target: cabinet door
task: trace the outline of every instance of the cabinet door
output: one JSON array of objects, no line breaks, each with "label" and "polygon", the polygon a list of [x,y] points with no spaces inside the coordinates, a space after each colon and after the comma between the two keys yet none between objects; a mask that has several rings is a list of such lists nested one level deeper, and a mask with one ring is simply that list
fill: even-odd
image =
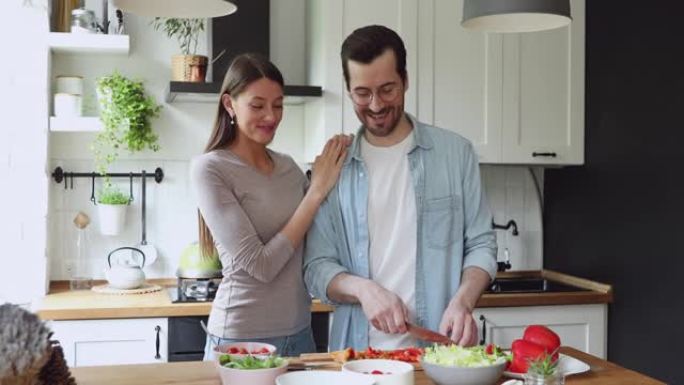
[{"label": "cabinet door", "polygon": [[585,0],[571,0],[571,9],[573,20],[569,26],[559,29],[532,33],[508,34],[504,36],[503,115],[503,163],[543,164],[582,164],[584,160],[584,130]]},{"label": "cabinet door", "polygon": [[82,320],[76,321],[53,321],[50,326],[54,332],[54,338],[60,341],[64,351],[67,364],[71,367],[106,365],[117,365],[167,362],[167,318],[149,318],[143,319]]},{"label": "cabinet door", "polygon": [[[407,66],[409,85],[405,101],[405,107],[406,111],[415,115],[417,110],[416,88],[411,84],[417,77],[417,55],[418,51],[417,40],[418,0],[344,0],[342,13],[343,21],[342,25],[343,35],[337,44],[336,49],[339,56],[339,49],[344,39],[357,28],[372,24],[380,24],[392,29],[400,35],[406,47],[407,53]],[[354,112],[354,106],[347,96],[345,84],[343,92],[343,132],[348,133],[355,133],[360,123]],[[340,67],[339,72],[342,77],[342,71]]]},{"label": "cabinet door", "polygon": [[501,153],[502,36],[466,30],[459,24],[462,18],[463,1],[443,0],[422,1],[419,13],[419,76],[417,85],[419,89],[418,116],[422,121],[457,132],[472,142],[478,154],[480,162],[489,163],[499,162]]},{"label": "cabinet door", "polygon": [[508,349],[514,340],[522,337],[525,328],[531,324],[540,324],[548,326],[559,335],[563,346],[569,346],[602,358],[606,358],[607,335],[606,331],[607,313],[607,306],[602,304],[587,305],[547,306],[525,307],[488,308],[476,308],[473,314],[481,334],[485,330],[485,343],[494,343]]}]

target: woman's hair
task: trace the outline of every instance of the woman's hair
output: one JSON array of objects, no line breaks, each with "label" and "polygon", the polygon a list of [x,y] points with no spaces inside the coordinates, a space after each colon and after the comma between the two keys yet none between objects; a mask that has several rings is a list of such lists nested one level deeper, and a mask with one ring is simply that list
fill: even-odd
[{"label": "woman's hair", "polygon": [[[234,98],[238,96],[253,82],[263,78],[269,79],[284,87],[283,76],[277,67],[265,57],[259,54],[251,53],[245,53],[235,57],[227,71],[222,84],[219,96],[218,109],[211,134],[204,151],[206,153],[217,149],[224,148],[234,141],[237,135],[236,117],[232,119],[222,102],[223,95],[227,94]],[[215,254],[215,249],[213,237],[198,209],[200,252],[203,257],[210,258]]]},{"label": "woman's hair", "polygon": [[346,38],[341,47],[341,56],[344,79],[348,91],[350,78],[348,64],[349,60],[366,64],[370,63],[389,49],[393,51],[396,59],[396,71],[405,84],[407,75],[406,68],[406,50],[403,42],[400,36],[394,31],[384,26],[378,25],[369,25],[355,30]]}]

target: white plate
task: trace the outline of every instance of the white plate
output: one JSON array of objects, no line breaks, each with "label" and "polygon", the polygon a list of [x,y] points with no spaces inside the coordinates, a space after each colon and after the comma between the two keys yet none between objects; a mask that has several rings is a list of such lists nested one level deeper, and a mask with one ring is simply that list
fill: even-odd
[{"label": "white plate", "polygon": [[[559,354],[559,361],[558,366],[561,372],[566,376],[582,373],[590,370],[590,366],[584,362],[573,357],[563,354]],[[523,374],[506,371],[504,371],[502,375],[512,378],[520,379],[524,379]]]}]

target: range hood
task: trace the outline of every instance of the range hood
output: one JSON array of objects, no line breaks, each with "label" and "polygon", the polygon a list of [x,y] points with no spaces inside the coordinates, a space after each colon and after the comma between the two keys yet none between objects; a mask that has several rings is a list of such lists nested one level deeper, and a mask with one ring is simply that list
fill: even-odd
[{"label": "range hood", "polygon": [[[218,58],[211,66],[213,81],[204,83],[170,81],[165,98],[167,103],[175,101],[216,101],[225,74],[234,57],[244,52],[256,52],[270,58],[269,36],[270,32],[270,0],[231,0],[238,6],[238,11],[232,14],[211,19],[212,26],[210,44],[212,52],[211,58]],[[287,97],[285,102],[294,103],[303,101],[305,97],[320,97],[323,89],[319,86],[286,84],[284,92]]]}]

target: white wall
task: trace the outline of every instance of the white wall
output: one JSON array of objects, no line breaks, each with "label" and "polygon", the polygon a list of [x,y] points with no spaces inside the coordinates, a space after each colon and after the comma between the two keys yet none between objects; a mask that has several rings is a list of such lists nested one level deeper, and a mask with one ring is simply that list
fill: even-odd
[{"label": "white wall", "polygon": [[[0,304],[6,301],[25,304],[44,293],[46,272],[46,221],[48,190],[48,183],[45,171],[47,155],[47,68],[48,64],[46,52],[47,13],[45,1],[4,0],[0,4],[0,14],[4,16],[0,27],[0,42],[5,54],[0,63],[0,145],[0,242],[2,249],[0,256]],[[16,37],[21,32],[21,39]]]}]

